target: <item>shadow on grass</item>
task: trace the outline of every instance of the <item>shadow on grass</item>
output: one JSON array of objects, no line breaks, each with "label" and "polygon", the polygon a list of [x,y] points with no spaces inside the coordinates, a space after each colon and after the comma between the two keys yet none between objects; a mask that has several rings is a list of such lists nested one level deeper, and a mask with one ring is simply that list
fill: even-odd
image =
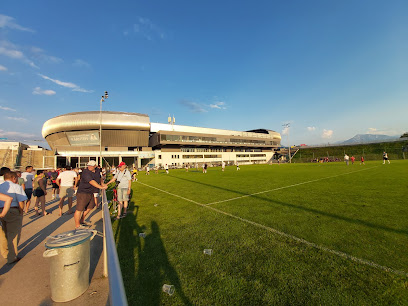
[{"label": "shadow on grass", "polygon": [[[404,235],[408,234],[408,230],[396,229],[373,223],[362,220],[356,219],[351,218],[319,210],[298,205],[279,201],[266,198],[259,195],[251,195],[251,197],[272,203],[279,205],[293,208],[305,211],[311,213],[328,217],[359,225],[361,225],[375,229],[380,229],[385,231]],[[171,175],[171,177],[178,179],[210,187],[221,190],[235,193],[244,196],[248,196],[249,194],[235,190],[232,190],[218,186],[192,180]]]},{"label": "shadow on grass", "polygon": [[[144,238],[139,237],[139,233],[145,232],[145,226],[137,224],[137,217],[139,209],[132,201],[129,206],[129,211],[126,218],[118,220],[116,232],[117,249],[121,267],[125,287],[129,305],[157,305],[161,304],[161,299],[170,298],[174,298],[166,295],[162,291],[162,287],[165,283],[174,285],[175,289],[175,295],[178,296],[184,305],[192,305],[188,298],[184,295],[179,278],[176,271],[169,261],[160,233],[159,225],[155,221],[151,221],[150,228],[151,233]],[[129,213],[132,211],[136,212],[133,214]]]}]

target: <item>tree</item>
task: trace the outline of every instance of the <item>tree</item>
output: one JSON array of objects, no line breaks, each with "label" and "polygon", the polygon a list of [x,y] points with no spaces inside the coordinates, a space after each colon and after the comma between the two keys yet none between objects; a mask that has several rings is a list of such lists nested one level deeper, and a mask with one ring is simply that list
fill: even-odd
[{"label": "tree", "polygon": [[404,132],[406,133],[402,134],[400,138],[408,138],[408,132]]}]

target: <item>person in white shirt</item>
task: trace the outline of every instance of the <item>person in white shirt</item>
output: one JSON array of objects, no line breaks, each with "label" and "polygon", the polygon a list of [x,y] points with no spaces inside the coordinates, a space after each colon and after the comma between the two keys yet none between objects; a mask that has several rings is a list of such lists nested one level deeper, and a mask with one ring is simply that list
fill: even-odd
[{"label": "person in white shirt", "polygon": [[346,154],[345,153],[344,160],[345,161],[347,166],[349,165],[349,156]]},{"label": "person in white shirt", "polygon": [[25,191],[27,198],[27,200],[25,206],[25,213],[28,213],[28,210],[30,206],[32,194],[33,194],[33,184],[34,178],[33,167],[31,166],[27,166],[26,169],[26,171],[21,174],[21,176],[24,180],[25,188],[24,192]]},{"label": "person in white shirt", "polygon": [[0,194],[8,196],[12,198],[11,203],[9,202],[9,198],[5,198],[4,196],[0,197],[0,218],[1,222],[0,239],[0,252],[3,257],[7,259],[7,264],[12,264],[20,260],[18,256],[18,245],[21,235],[24,206],[24,201],[28,199],[22,187],[17,184],[18,180],[17,174],[14,172],[8,172],[4,174],[5,183],[0,184]]},{"label": "person in white shirt", "polygon": [[74,186],[76,186],[77,185],[78,177],[75,171],[73,171],[71,167],[67,166],[65,169],[66,171],[61,172],[58,176],[56,182],[59,186],[60,190],[59,195],[60,193],[59,212],[59,216],[62,216],[63,204],[65,200],[66,197],[68,197],[68,214],[72,214],[73,213],[72,208],[73,197],[75,193]]},{"label": "person in white shirt", "polygon": [[165,168],[166,174],[169,174],[169,169],[168,164],[165,164]]},{"label": "person in white shirt", "polygon": [[225,169],[225,161],[222,161],[222,170],[224,173]]},{"label": "person in white shirt", "polygon": [[[132,181],[130,172],[126,168],[126,164],[123,162],[121,162],[118,167],[117,171],[115,175],[107,184],[108,185],[116,180],[118,184],[117,187],[117,194],[118,200],[120,204],[118,208],[118,212],[117,219],[119,219],[126,216],[129,198],[131,191],[131,183]],[[121,210],[124,206],[123,212],[123,216],[121,216]]]}]

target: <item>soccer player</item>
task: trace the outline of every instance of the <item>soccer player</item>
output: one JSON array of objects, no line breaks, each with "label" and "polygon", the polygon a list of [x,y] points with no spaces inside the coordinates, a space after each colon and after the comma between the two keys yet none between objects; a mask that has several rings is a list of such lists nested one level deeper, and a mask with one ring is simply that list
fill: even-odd
[{"label": "soccer player", "polygon": [[388,155],[384,150],[383,155],[383,163],[384,165],[387,160],[389,165],[390,163],[390,162],[388,158]]},{"label": "soccer player", "polygon": [[222,161],[222,170],[224,173],[225,169],[225,161]]}]

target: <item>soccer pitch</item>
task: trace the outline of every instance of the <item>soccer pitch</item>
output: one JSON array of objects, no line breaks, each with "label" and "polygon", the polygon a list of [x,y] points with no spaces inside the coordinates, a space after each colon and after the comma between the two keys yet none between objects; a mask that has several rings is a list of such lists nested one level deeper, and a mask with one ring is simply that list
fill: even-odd
[{"label": "soccer pitch", "polygon": [[[207,174],[203,174],[201,169],[171,170],[168,176],[163,170],[158,174],[152,173],[148,176],[141,172],[133,186],[133,195],[128,216],[113,223],[119,257],[129,305],[178,305],[182,304],[225,305],[309,304],[408,304],[408,257],[406,252],[408,243],[408,161],[393,161],[385,166],[379,161],[347,166],[343,163],[308,164],[256,165],[241,166],[240,172],[234,167],[227,167],[224,173],[220,168],[209,168]],[[162,291],[163,284],[175,285],[175,293],[171,297]],[[203,249],[213,249],[213,255],[203,254]],[[146,232],[146,238],[138,237],[140,232]]]}]

